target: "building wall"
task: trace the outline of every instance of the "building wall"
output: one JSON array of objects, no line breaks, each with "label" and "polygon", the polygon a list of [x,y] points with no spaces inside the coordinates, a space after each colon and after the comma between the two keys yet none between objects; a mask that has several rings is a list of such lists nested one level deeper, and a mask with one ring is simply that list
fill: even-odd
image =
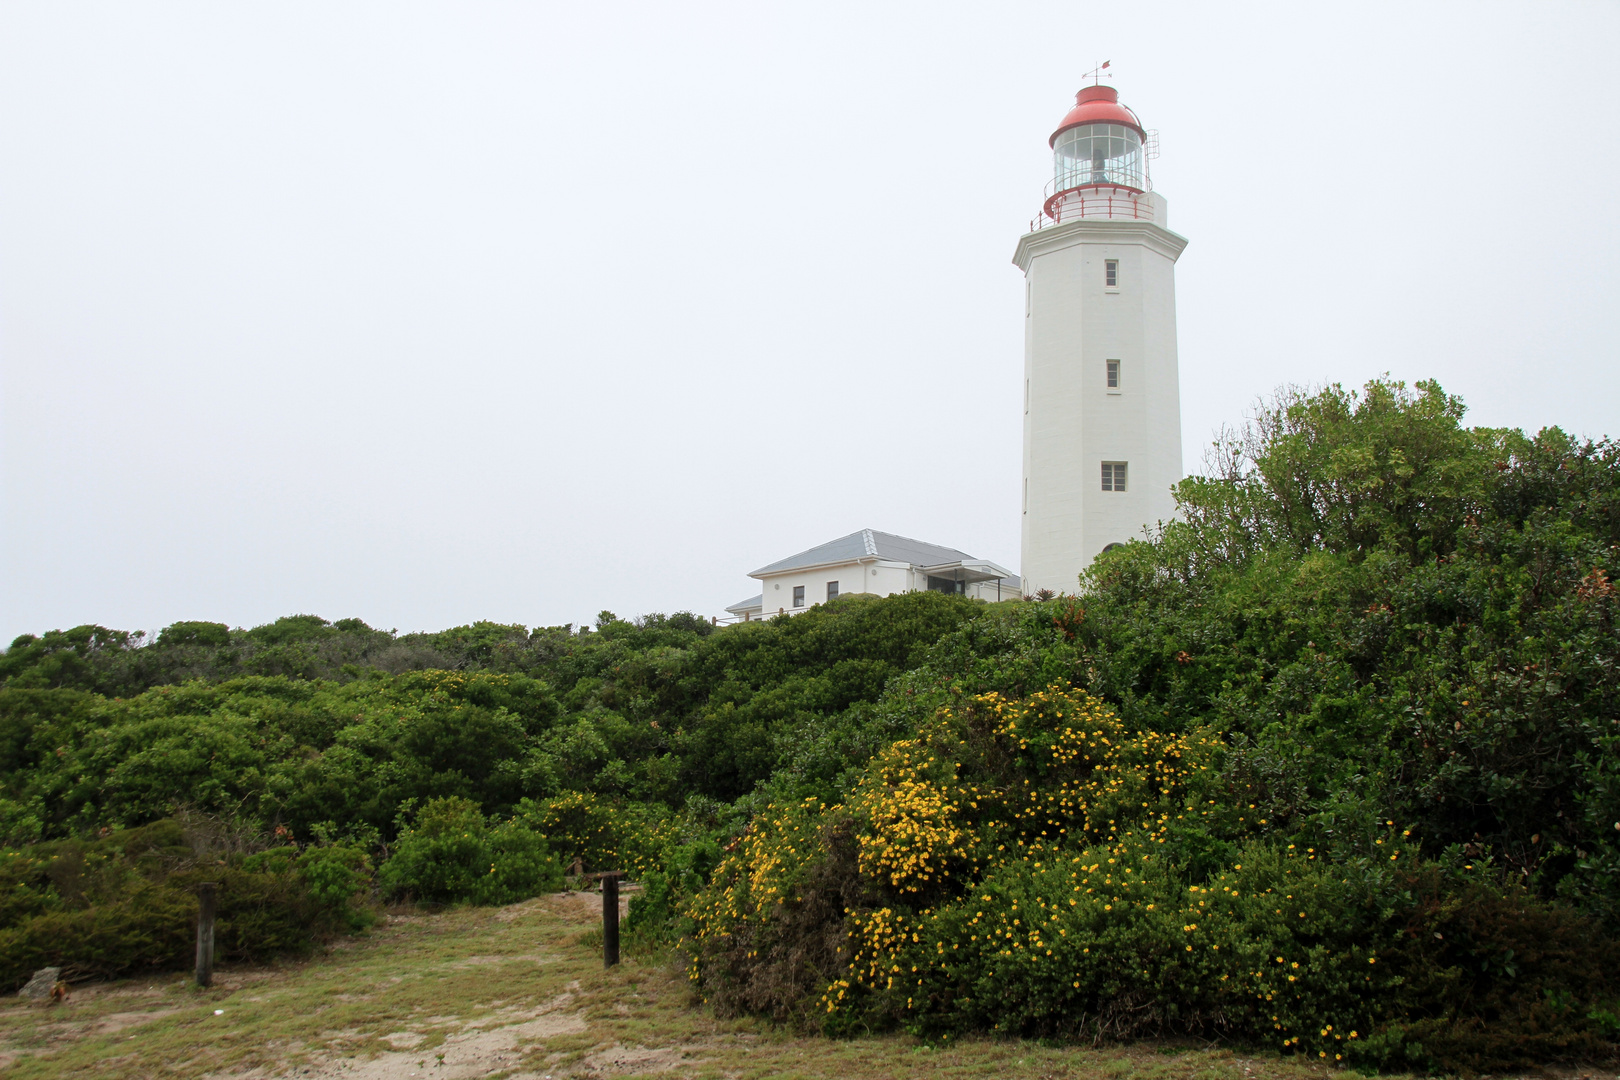
[{"label": "building wall", "polygon": [[[804,571],[793,571],[761,578],[763,599],[760,617],[769,618],[783,611],[794,613],[792,601],[793,588],[802,584],[805,588],[805,611],[814,604],[826,602],[826,585],[828,581],[839,581],[840,595],[862,592],[883,596],[927,589],[926,575],[914,571],[908,563],[877,560],[862,564],[850,563]],[[969,585],[966,595],[992,601],[996,599],[995,582],[981,586]],[[1014,599],[1013,591],[1004,586],[1002,599]]]},{"label": "building wall", "polygon": [[779,608],[793,613],[793,586],[805,586],[805,608],[826,601],[826,585],[828,581],[838,580],[841,593],[859,591],[863,567],[847,565],[806,572],[791,572],[762,579],[762,616],[769,617],[778,614]]},{"label": "building wall", "polygon": [[[1080,573],[1107,544],[1141,538],[1143,528],[1173,516],[1172,486],[1181,479],[1179,380],[1175,322],[1174,263],[1187,242],[1159,225],[1133,221],[1079,220],[1028,234],[1020,242],[1015,260],[1026,273],[1025,414],[1023,456],[1024,491],[1021,563],[1025,591],[1074,592]],[[1126,492],[1103,492],[1100,467],[1104,461],[1128,463]],[[1106,386],[1106,360],[1121,361],[1121,384],[1116,391]],[[1119,287],[1105,287],[1105,260],[1119,260]],[[1155,195],[1155,221],[1165,221],[1164,200]]]},{"label": "building wall", "polygon": [[762,617],[777,615],[780,609],[793,613],[793,587],[805,586],[805,608],[826,601],[826,586],[828,581],[839,581],[840,595],[862,592],[884,595],[904,591],[906,575],[893,569],[894,564],[859,564],[852,563],[806,571],[793,571],[762,578]]}]

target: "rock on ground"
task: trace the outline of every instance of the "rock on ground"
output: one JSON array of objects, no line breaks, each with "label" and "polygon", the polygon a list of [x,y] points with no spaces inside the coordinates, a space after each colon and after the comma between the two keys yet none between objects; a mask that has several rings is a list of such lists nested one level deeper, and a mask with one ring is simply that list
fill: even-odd
[{"label": "rock on ground", "polygon": [[41,999],[49,997],[53,988],[59,980],[61,968],[57,967],[48,967],[37,970],[26,985],[18,993],[19,997],[27,999]]}]

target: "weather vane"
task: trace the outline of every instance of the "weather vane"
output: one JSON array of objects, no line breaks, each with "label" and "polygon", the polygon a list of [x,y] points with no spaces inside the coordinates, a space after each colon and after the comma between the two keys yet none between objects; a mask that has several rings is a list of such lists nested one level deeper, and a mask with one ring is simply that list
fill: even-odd
[{"label": "weather vane", "polygon": [[1112,78],[1112,72],[1104,74],[1111,65],[1111,61],[1104,61],[1091,71],[1086,73],[1082,78],[1093,78],[1093,85],[1099,85],[1102,78]]}]

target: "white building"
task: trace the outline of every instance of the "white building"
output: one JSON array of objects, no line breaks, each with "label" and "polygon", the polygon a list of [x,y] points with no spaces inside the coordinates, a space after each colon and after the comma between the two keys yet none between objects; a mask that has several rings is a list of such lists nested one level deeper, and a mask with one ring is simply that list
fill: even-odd
[{"label": "white building", "polygon": [[1174,265],[1188,241],[1167,229],[1166,200],[1151,189],[1146,160],[1156,154],[1156,144],[1110,85],[1086,87],[1051,138],[1056,171],[1041,214],[1018,244],[1013,262],[1026,274],[1026,309],[1021,570],[1023,592],[1074,592],[1080,572],[1107,546],[1142,536],[1142,530],[1174,515],[1171,487],[1182,478]]},{"label": "white building", "polygon": [[866,528],[754,570],[748,576],[760,580],[763,593],[726,608],[729,614],[745,620],[802,612],[812,606],[853,592],[883,596],[912,591],[933,590],[989,600],[1020,598],[1020,580],[1003,567],[956,550]]}]

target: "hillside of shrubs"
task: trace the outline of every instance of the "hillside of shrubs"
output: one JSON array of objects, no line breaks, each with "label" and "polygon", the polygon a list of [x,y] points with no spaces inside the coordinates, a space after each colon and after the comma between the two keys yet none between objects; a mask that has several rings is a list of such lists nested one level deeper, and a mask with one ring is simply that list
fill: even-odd
[{"label": "hillside of shrubs", "polygon": [[936,1044],[978,1033],[1082,1041],[1196,1037],[1364,1069],[1481,1072],[1613,1059],[1620,1036],[1620,598],[1620,448],[1607,441],[1466,427],[1461,403],[1434,385],[1375,382],[1358,391],[1283,392],[1212,450],[1203,473],[1178,487],[1179,520],[1101,556],[1069,594],[990,605],[938,593],[843,598],[796,617],[723,627],[684,613],[535,629],[486,623],[420,635],[301,615],[247,630],[186,621],[149,637],[92,625],[16,639],[0,660],[0,979],[15,987],[46,962],[88,978],[187,964],[197,881],[221,882],[221,952],[244,961],[308,952],[332,936],[363,931],[382,903],[506,903],[559,887],[574,870],[625,869],[643,885],[628,932],[642,948],[674,948],[707,1006],[840,1036],[899,1029]]}]

